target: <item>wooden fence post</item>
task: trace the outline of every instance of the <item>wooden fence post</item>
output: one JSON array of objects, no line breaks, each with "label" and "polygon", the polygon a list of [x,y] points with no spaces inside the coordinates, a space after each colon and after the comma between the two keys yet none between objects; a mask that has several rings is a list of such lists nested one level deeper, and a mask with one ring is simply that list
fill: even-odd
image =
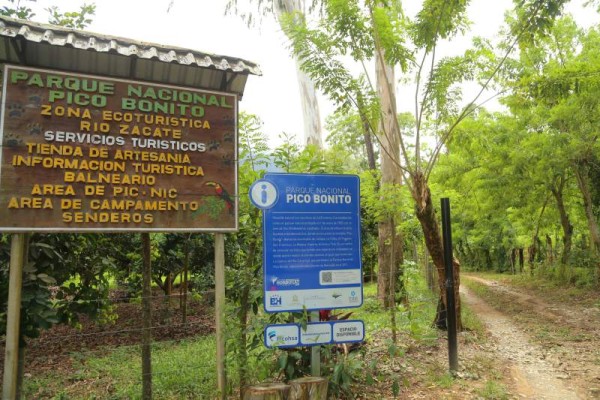
[{"label": "wooden fence post", "polygon": [[9,274],[9,292],[7,308],[7,322],[5,348],[4,375],[3,376],[3,400],[11,400],[16,399],[17,395],[19,348],[20,315],[21,303],[22,281],[23,266],[26,256],[25,252],[26,246],[26,242],[28,235],[24,233],[14,233],[11,239],[10,269]]},{"label": "wooden fence post", "polygon": [[152,399],[152,374],[151,351],[152,331],[151,333],[152,321],[152,312],[151,267],[151,250],[150,237],[149,233],[145,232],[141,234],[143,259],[142,278],[143,283],[142,288],[142,311],[143,321],[141,354],[142,358],[142,399],[147,400]]},{"label": "wooden fence post", "polygon": [[219,398],[225,400],[226,398],[226,384],[225,361],[225,350],[224,325],[225,297],[225,276],[224,271],[225,267],[224,258],[224,234],[220,233],[215,233],[215,311],[216,339],[217,385],[219,393]]}]

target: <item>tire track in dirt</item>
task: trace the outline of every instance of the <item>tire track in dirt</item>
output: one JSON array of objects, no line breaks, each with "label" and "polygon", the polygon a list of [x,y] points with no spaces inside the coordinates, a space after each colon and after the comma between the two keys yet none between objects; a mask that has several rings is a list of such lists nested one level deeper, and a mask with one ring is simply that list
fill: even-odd
[{"label": "tire track in dirt", "polygon": [[587,398],[577,388],[573,387],[565,380],[567,376],[553,365],[546,357],[544,349],[531,342],[527,334],[520,329],[509,317],[494,309],[462,285],[461,289],[462,298],[484,323],[494,341],[494,351],[498,354],[499,362],[506,363],[511,375],[513,386],[513,393],[516,394],[516,398],[542,400],[576,400]]},{"label": "tire track in dirt", "polygon": [[596,308],[590,308],[577,310],[564,304],[549,304],[537,297],[529,294],[518,291],[494,281],[471,275],[464,275],[464,277],[482,284],[494,290],[509,296],[515,301],[520,303],[527,308],[535,309],[536,313],[547,319],[569,325],[572,327],[594,333],[600,340],[600,334],[597,330],[600,323],[600,309]]}]

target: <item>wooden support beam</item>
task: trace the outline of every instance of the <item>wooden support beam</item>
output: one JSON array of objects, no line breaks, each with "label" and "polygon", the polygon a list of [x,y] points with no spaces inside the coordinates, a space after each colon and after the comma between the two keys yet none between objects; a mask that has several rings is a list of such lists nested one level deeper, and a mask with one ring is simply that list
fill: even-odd
[{"label": "wooden support beam", "polygon": [[26,242],[28,238],[28,234],[22,233],[14,233],[11,239],[10,269],[9,276],[9,290],[7,310],[7,320],[3,385],[3,400],[14,400],[17,396],[18,373],[20,321],[22,282],[23,268],[26,257]]},{"label": "wooden support beam", "polygon": [[142,340],[141,350],[142,362],[142,400],[152,400],[152,364],[151,360],[152,324],[152,300],[151,277],[151,249],[150,234],[146,232],[141,234],[143,259],[142,278],[142,315],[143,319]]},{"label": "wooden support beam", "polygon": [[215,245],[214,249],[215,253],[215,311],[216,339],[217,385],[219,393],[219,398],[225,400],[226,398],[226,384],[225,361],[224,315],[225,307],[225,273],[224,250],[224,234],[220,233],[215,233]]}]

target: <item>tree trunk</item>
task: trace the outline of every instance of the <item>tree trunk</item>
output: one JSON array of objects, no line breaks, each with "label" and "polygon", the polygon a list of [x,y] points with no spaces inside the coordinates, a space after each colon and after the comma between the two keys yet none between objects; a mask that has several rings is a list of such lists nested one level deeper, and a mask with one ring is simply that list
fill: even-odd
[{"label": "tree trunk", "polygon": [[510,256],[511,272],[513,275],[516,274],[517,269],[516,267],[517,249],[513,248],[512,248]]},{"label": "tree trunk", "polygon": [[[392,334],[392,343],[397,346],[397,335],[396,312],[396,292],[394,289],[395,283],[396,281],[404,283],[402,279],[398,279],[396,271],[395,249],[397,245],[395,238],[396,235],[392,233],[391,240],[391,247],[390,252],[391,256],[390,265],[391,268],[390,273],[390,280],[389,285],[392,290],[389,291],[389,302],[388,306],[390,311],[390,318]],[[393,218],[391,219],[392,226],[395,226]],[[403,286],[402,284],[401,290],[403,290]]]},{"label": "tree trunk", "polygon": [[282,383],[266,383],[264,384],[256,385],[248,387],[243,390],[242,397],[243,400],[284,400],[288,399],[288,395],[290,391],[290,386]]},{"label": "tree trunk", "polygon": [[[586,162],[580,162],[576,164],[574,169],[579,189],[582,195],[584,205],[584,209],[590,233],[591,245],[593,253],[597,254],[600,253],[600,229],[593,211],[593,203],[589,183],[589,168]],[[600,274],[600,265],[598,271]]]},{"label": "tree trunk", "polygon": [[[376,66],[377,88],[381,106],[381,117],[379,133],[381,146],[381,189],[401,184],[402,172],[398,166],[400,149],[399,144],[400,132],[398,132],[396,120],[397,116],[395,98],[395,76],[393,68],[383,60],[382,54],[379,50],[376,54]],[[393,216],[387,211],[379,225],[379,236],[378,259],[379,270],[378,275],[378,298],[384,307],[390,307],[390,294],[399,289],[402,297],[404,299],[403,281],[397,278],[402,274],[403,254],[403,241],[401,235],[396,232]],[[392,242],[398,244],[392,247]],[[395,259],[395,266],[391,265]],[[393,208],[387,205],[388,209]],[[386,199],[382,199],[383,204]]]},{"label": "tree trunk", "polygon": [[359,113],[362,125],[363,136],[365,144],[368,166],[370,171],[375,171],[377,167],[376,165],[375,154],[374,148],[372,140],[372,132],[371,125],[366,115],[364,108],[364,102],[362,96],[359,96],[357,100],[358,101]]},{"label": "tree trunk", "polygon": [[401,301],[405,301],[404,290],[401,277],[401,263],[396,260],[403,260],[401,235],[396,232],[395,226],[392,218],[379,223],[379,249],[378,262],[379,268],[377,276],[378,297],[382,305],[387,308],[392,306],[391,298],[394,298],[395,294],[400,294]]},{"label": "tree trunk", "polygon": [[[437,327],[441,329],[447,329],[446,312],[446,290],[445,286],[446,280],[443,251],[443,244],[438,221],[437,221],[429,187],[422,173],[418,171],[413,177],[413,189],[411,192],[416,204],[416,215],[421,225],[424,234],[425,242],[438,273],[438,280],[439,296],[437,312],[434,322]],[[457,330],[462,331],[461,305],[459,292],[460,282],[460,264],[455,257],[452,261],[454,278],[454,293],[456,302]]]},{"label": "tree trunk", "polygon": [[424,249],[424,258],[428,288],[432,291],[436,290],[436,286],[435,279],[433,271],[433,266],[430,259],[429,253],[426,245],[425,244]]},{"label": "tree trunk", "polygon": [[[561,224],[563,232],[563,250],[561,256],[561,264],[567,264],[570,255],[572,244],[573,228],[566,210],[564,202],[563,193],[564,182],[561,178],[561,182],[556,186],[551,188],[551,192],[555,198],[560,217]],[[537,237],[534,239],[538,240]]]},{"label": "tree trunk", "polygon": [[291,400],[327,400],[328,380],[322,377],[316,377],[308,376],[292,380],[288,382],[291,388],[288,399]]},{"label": "tree trunk", "polygon": [[[368,167],[372,174],[372,176],[375,176],[377,167],[375,157],[374,144],[373,146],[372,136],[373,134],[371,126],[366,116],[364,109],[364,105],[362,97],[359,96],[358,101],[360,119],[361,119],[362,126],[368,165]],[[371,264],[370,272],[368,276],[368,282],[373,282],[374,272],[374,266],[372,262]],[[379,191],[381,185],[377,184],[375,188],[376,191]]]},{"label": "tree trunk", "polygon": [[188,281],[189,262],[190,256],[189,252],[190,248],[189,243],[191,239],[190,235],[186,239],[184,246],[184,259],[183,282],[181,286],[179,286],[183,289],[183,293],[179,295],[181,303],[180,303],[182,314],[182,323],[185,324],[187,323],[187,303]]},{"label": "tree trunk", "polygon": [[533,276],[535,268],[535,260],[537,253],[538,249],[537,246],[538,240],[537,236],[533,236],[532,244],[528,247],[528,262],[530,269],[530,275]]},{"label": "tree trunk", "polygon": [[523,247],[518,249],[519,259],[520,273],[523,273],[524,269],[524,251]]},{"label": "tree trunk", "polygon": [[173,277],[173,273],[171,272],[170,271],[167,275],[165,284],[166,284],[165,294],[167,297],[172,295]]},{"label": "tree trunk", "polygon": [[546,252],[547,256],[547,260],[550,265],[554,263],[554,259],[553,246],[552,238],[547,234],[546,235],[546,248],[547,246]]},{"label": "tree trunk", "polygon": [[[300,99],[303,113],[304,131],[305,143],[308,145],[314,145],[319,148],[323,148],[322,131],[318,101],[316,91],[314,84],[307,74],[301,70],[300,64],[301,60],[295,58],[298,84],[299,85]],[[279,0],[273,2],[275,14],[278,20],[283,13],[300,12],[304,12],[304,0]]]}]

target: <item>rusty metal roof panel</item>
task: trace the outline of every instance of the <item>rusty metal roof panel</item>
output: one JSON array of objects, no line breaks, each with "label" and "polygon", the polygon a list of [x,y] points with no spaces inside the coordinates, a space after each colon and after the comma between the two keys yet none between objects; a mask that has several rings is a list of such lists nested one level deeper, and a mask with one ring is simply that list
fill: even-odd
[{"label": "rusty metal roof panel", "polygon": [[137,41],[113,36],[20,20],[0,16],[0,62],[11,63],[85,73],[106,75],[130,79],[137,79],[232,92],[242,95],[248,74],[257,75],[262,74],[259,66],[253,62],[233,57],[211,54],[193,50]]}]

